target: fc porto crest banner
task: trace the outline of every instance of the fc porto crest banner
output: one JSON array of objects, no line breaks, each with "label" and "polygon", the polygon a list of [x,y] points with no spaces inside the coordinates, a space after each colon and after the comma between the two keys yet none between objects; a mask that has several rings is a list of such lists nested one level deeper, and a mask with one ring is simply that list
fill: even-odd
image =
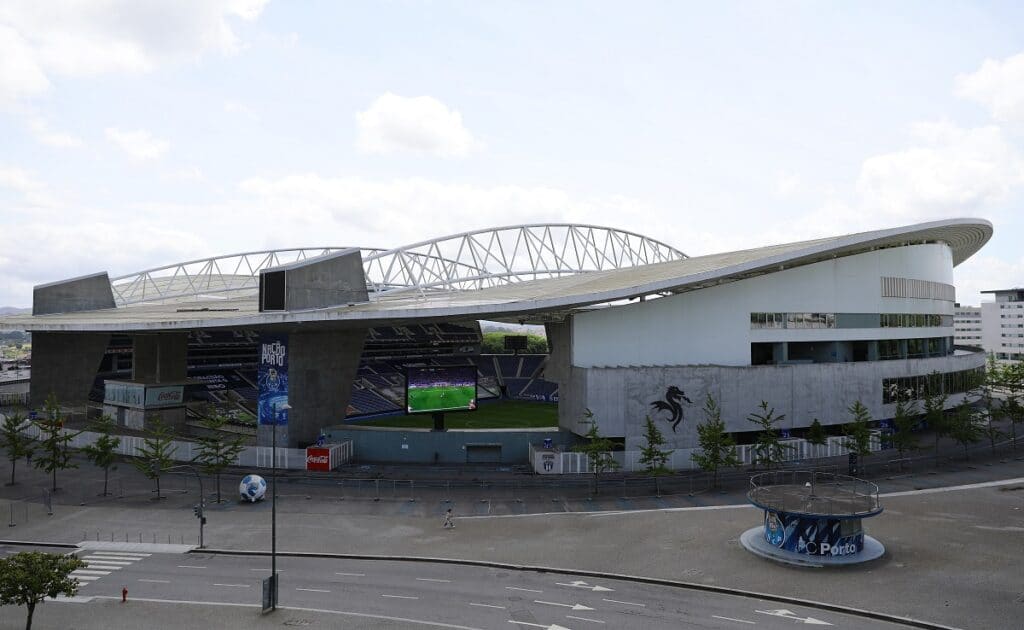
[{"label": "fc porto crest banner", "polygon": [[261,334],[259,347],[258,382],[258,420],[260,425],[286,425],[288,421],[288,409],[283,408],[288,404],[288,334]]}]

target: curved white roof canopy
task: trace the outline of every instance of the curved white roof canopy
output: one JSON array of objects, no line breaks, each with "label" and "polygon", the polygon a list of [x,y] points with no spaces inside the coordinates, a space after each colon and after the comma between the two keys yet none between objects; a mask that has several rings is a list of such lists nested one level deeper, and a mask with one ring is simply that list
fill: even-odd
[{"label": "curved white roof canopy", "polygon": [[[951,219],[902,227],[628,267],[587,271],[535,280],[513,281],[472,290],[449,289],[418,292],[383,293],[366,303],[300,311],[259,313],[255,296],[230,296],[216,302],[179,302],[84,312],[39,316],[17,316],[0,319],[0,327],[44,331],[109,331],[180,330],[196,328],[279,327],[357,327],[420,320],[466,319],[523,319],[540,322],[575,308],[642,296],[689,291],[843,256],[884,248],[939,242],[950,245],[954,265],[958,265],[979,250],[992,237],[992,224],[982,219]],[[506,278],[520,279],[524,274],[509,273]]]}]

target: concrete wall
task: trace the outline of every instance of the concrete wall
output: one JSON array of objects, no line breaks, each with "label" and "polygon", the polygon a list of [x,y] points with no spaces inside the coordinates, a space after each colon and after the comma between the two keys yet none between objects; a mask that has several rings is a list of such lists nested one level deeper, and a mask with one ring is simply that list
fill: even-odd
[{"label": "concrete wall", "polygon": [[315,441],[322,427],[344,422],[346,409],[351,397],[351,385],[356,375],[366,333],[365,328],[351,331],[305,332],[290,333],[289,338],[289,391],[288,400],[291,407],[286,443],[288,447],[304,446]]},{"label": "concrete wall", "polygon": [[[285,310],[291,311],[366,302],[368,297],[363,266],[359,250],[347,250],[347,251],[295,263],[285,266],[264,270],[264,273],[284,272],[285,276]],[[261,285],[263,280],[263,273],[261,273]]]},{"label": "concrete wall", "polygon": [[32,367],[30,379],[30,405],[34,408],[42,408],[49,394],[54,394],[60,404],[66,406],[78,406],[86,403],[100,364],[110,340],[110,335],[103,333],[64,333],[34,332],[32,336]]},{"label": "concrete wall", "polygon": [[[882,404],[882,379],[886,378],[973,369],[985,365],[983,352],[946,357],[868,362],[761,366],[686,366],[618,368],[574,368],[573,388],[562,395],[560,406],[566,405],[564,417],[560,412],[560,427],[582,433],[587,427],[578,423],[582,407],[590,408],[604,435],[626,437],[626,450],[639,448],[643,443],[644,417],[649,415],[657,422],[671,447],[690,448],[697,446],[696,425],[704,420],[702,408],[709,393],[717,400],[729,433],[757,430],[747,419],[763,400],[786,418],[778,428],[800,428],[809,426],[816,417],[823,424],[843,424],[850,421],[848,407],[855,401],[861,401],[875,419],[892,418],[896,406]],[[668,421],[670,413],[651,408],[652,401],[664,400],[669,386],[677,386],[692,402],[682,404],[683,418],[674,433]],[[954,407],[962,398],[961,394],[949,398],[946,407]]]},{"label": "concrete wall", "polygon": [[750,364],[750,342],[862,340],[908,337],[953,336],[953,327],[898,329],[899,328],[751,330],[749,316],[754,312],[899,313],[953,314],[953,302],[927,299],[881,297],[881,278],[886,275],[953,284],[951,251],[945,244],[929,244],[887,249],[831,260],[696,291],[576,314],[572,323],[572,365],[580,367],[596,367],[709,364],[742,366]]},{"label": "concrete wall", "polygon": [[107,273],[103,272],[87,276],[35,286],[33,290],[33,315],[76,312],[115,308],[115,302]]},{"label": "concrete wall", "polygon": [[553,429],[464,431],[458,430],[435,432],[423,429],[396,429],[348,427],[342,428],[334,427],[327,434],[327,442],[339,442],[350,438],[354,442],[354,462],[427,463],[462,464],[467,462],[466,444],[501,444],[501,464],[524,464],[529,462],[529,443],[541,444],[544,438],[551,438],[554,444],[567,448],[573,443],[574,438],[571,434]]},{"label": "concrete wall", "polygon": [[187,333],[160,333],[158,334],[136,334],[132,335],[133,345],[132,380],[144,383],[183,383],[187,377],[187,358],[188,338]]}]

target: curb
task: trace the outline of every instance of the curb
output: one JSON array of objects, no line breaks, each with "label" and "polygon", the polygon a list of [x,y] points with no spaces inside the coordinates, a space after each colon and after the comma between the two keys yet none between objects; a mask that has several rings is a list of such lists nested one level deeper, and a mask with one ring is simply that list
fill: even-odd
[{"label": "curb", "polygon": [[79,549],[78,545],[74,543],[65,543],[43,542],[24,541],[6,540],[0,540],[0,544],[4,545],[37,546],[49,547],[70,548]]},{"label": "curb", "polygon": [[[962,630],[955,627],[897,615],[785,596],[733,588],[666,579],[596,571],[570,569],[532,565],[522,565],[488,561],[427,557],[329,553],[325,552],[277,552],[277,556],[308,558],[323,558],[445,564],[481,567],[619,580],[706,592],[747,597],[801,606],[855,616],[927,630]],[[211,549],[195,549],[188,553],[204,553],[243,556],[271,556],[269,551]]]}]

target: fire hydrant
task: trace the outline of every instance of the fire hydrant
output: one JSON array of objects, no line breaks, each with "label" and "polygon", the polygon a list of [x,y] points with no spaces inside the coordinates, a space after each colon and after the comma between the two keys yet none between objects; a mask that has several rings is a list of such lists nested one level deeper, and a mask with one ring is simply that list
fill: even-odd
[{"label": "fire hydrant", "polygon": [[128,591],[126,586],[125,585],[122,589],[122,603],[126,603]]}]

